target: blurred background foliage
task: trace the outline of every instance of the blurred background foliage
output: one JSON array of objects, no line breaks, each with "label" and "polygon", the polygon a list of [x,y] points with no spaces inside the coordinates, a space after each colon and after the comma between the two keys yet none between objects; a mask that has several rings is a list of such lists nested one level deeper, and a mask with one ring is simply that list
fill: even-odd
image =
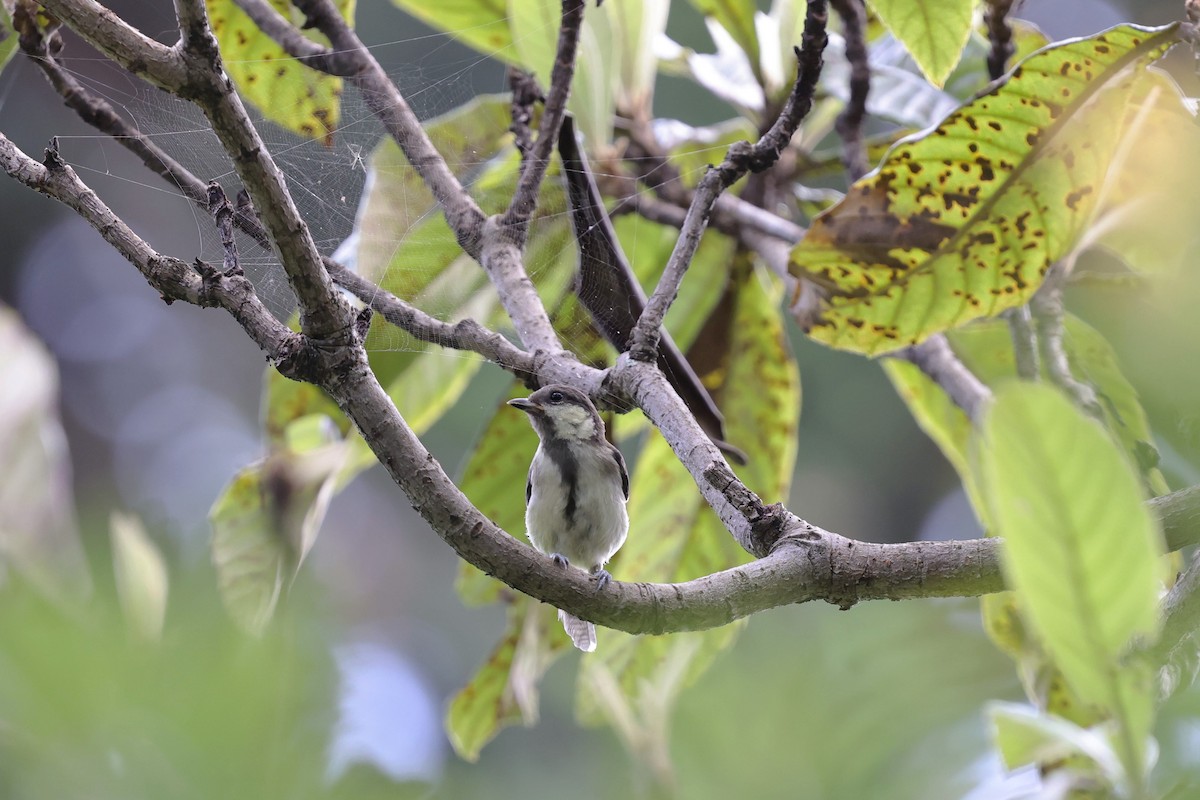
[{"label": "blurred background foliage", "polygon": [[[863,604],[846,613],[815,604],[760,614],[655,723],[669,733],[669,775],[654,758],[631,759],[618,732],[576,725],[578,655],[569,652],[546,673],[536,726],[503,731],[471,764],[454,757],[441,726],[447,704],[490,653],[506,624],[503,607],[465,608],[454,588],[460,566],[379,470],[370,470],[331,500],[318,542],[261,639],[247,638],[224,613],[209,555],[208,509],[232,474],[265,453],[258,418],[263,359],[223,314],[160,302],[137,275],[69,212],[0,181],[5,256],[0,261],[0,300],[17,311],[0,317],[0,430],[39,431],[33,439],[4,439],[0,511],[39,509],[59,536],[49,577],[21,570],[22,550],[9,549],[0,594],[0,796],[13,798],[630,796],[673,781],[684,797],[1006,798],[1033,791],[1033,775],[1005,776],[989,740],[984,703],[1023,698],[1012,664],[983,634],[977,600]],[[788,507],[825,528],[872,541],[971,537],[980,533],[955,471],[916,425],[877,363],[812,344],[789,321],[787,334],[806,387]],[[1106,337],[1143,404],[1171,487],[1200,483],[1200,420],[1195,409],[1198,358],[1200,278],[1184,269],[1154,282],[1072,288],[1071,308]],[[54,133],[70,141],[71,157],[101,166],[84,175],[116,210],[164,251],[185,257],[197,249],[205,218],[169,201],[123,151],[86,130],[49,92],[32,66],[17,58],[0,77],[0,129],[31,153]],[[363,2],[356,27],[429,119],[477,95],[505,90],[502,69],[383,3]],[[485,422],[512,387],[508,376],[486,365],[458,387],[462,397],[423,437],[448,470],[459,475]],[[1161,24],[1179,15],[1177,2],[1030,1],[1019,11],[1053,39],[1091,33],[1122,21]],[[1200,784],[1200,690],[1178,693],[1162,708],[1156,729],[1163,791]],[[732,111],[690,81],[661,75],[654,113],[699,125],[725,120]],[[168,3],[128,0],[110,5],[164,40],[174,28]],[[688,4],[674,3],[667,32],[685,46],[712,51],[701,17]],[[75,71],[122,98],[131,81],[72,43]],[[31,487],[12,478],[27,457],[34,449],[59,479]],[[129,595],[129,571],[152,583],[165,575],[161,591]],[[31,417],[26,406],[36,379],[44,389]],[[383,354],[384,363],[413,360],[408,352]],[[63,586],[91,599],[64,603]],[[602,632],[601,648],[617,646],[617,634]],[[163,111],[167,130],[182,127]]]}]

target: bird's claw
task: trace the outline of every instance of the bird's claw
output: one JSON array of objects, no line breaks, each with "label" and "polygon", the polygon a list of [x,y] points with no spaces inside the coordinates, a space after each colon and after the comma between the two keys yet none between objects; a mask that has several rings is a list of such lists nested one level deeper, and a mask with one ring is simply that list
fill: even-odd
[{"label": "bird's claw", "polygon": [[552,553],[551,557],[555,564],[562,568],[568,567],[569,563],[566,557],[558,553]]},{"label": "bird's claw", "polygon": [[602,591],[612,580],[610,573],[608,571],[601,568],[592,573],[597,579],[596,593]]}]

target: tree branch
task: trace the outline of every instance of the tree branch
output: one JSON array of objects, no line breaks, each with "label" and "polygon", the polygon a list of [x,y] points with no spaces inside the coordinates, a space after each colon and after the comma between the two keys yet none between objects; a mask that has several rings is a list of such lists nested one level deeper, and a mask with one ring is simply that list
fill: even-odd
[{"label": "tree branch", "polygon": [[1063,291],[1065,270],[1061,262],[1050,269],[1043,284],[1030,300],[1029,306],[1036,328],[1036,338],[1047,374],[1051,381],[1068,395],[1078,406],[1097,419],[1103,419],[1103,412],[1094,388],[1075,378],[1071,371],[1069,360],[1063,342],[1065,331],[1064,325],[1065,313]]},{"label": "tree branch", "polygon": [[518,184],[500,223],[507,228],[511,236],[523,247],[528,231],[529,223],[537,206],[538,195],[560,132],[575,71],[578,43],[584,16],[585,0],[563,0],[561,21],[555,60],[552,70],[537,139],[528,158],[523,160]]},{"label": "tree branch", "polygon": [[[519,245],[509,240],[502,225],[487,223],[481,210],[460,183],[431,141],[398,89],[329,0],[296,0],[296,5],[307,17],[309,23],[331,40],[333,49],[316,52],[308,45],[300,45],[295,36],[282,35],[278,19],[264,29],[292,56],[307,59],[312,66],[349,79],[359,90],[365,101],[432,192],[464,252],[481,262],[526,347],[531,350],[561,351],[562,349],[543,306],[524,269]],[[236,0],[241,7],[256,18],[271,19],[274,12],[255,6],[263,0]]]},{"label": "tree branch", "polygon": [[[337,343],[348,343],[353,339],[349,311],[324,270],[319,252],[287,189],[282,177],[221,66],[216,44],[199,0],[179,0],[186,12],[189,33],[171,53],[183,65],[183,74],[169,76],[178,82],[169,85],[162,76],[156,76],[170,92],[194,102],[204,113],[260,212],[300,307],[302,330],[316,339]],[[121,26],[111,22],[116,16],[89,0],[44,0],[44,6],[100,51],[137,74],[142,60],[155,54],[162,46],[141,36],[141,51],[129,49],[130,38]]]},{"label": "tree branch", "polygon": [[[145,165],[199,206],[206,207],[210,201],[207,185],[120,115],[105,101],[90,92],[61,67],[51,52],[55,47],[36,24],[23,25],[26,19],[19,4],[13,21],[21,33],[21,48],[41,70],[69,107],[85,121],[134,153]],[[523,378],[538,371],[538,358],[519,349],[498,334],[470,319],[450,325],[432,317],[325,256],[323,263],[334,281],[354,294],[393,324],[420,340],[455,349],[475,352]],[[268,251],[271,247],[269,237],[254,214],[235,210],[232,223]],[[599,385],[599,378],[575,376],[571,378],[577,385]]]},{"label": "tree branch", "polygon": [[115,13],[94,0],[37,0],[56,18],[80,35],[83,39],[115,61],[131,73],[162,89],[173,92],[187,82],[187,67],[181,54],[177,49],[166,46],[144,35],[128,24]]},{"label": "tree branch", "polygon": [[141,272],[149,284],[169,303],[180,300],[201,306],[219,305],[231,313],[263,351],[276,362],[286,361],[299,346],[298,336],[277,320],[259,301],[250,282],[238,274],[203,278],[198,270],[180,260],[159,254],[117,217],[59,156],[57,142],[53,140],[47,150],[44,164],[36,162],[0,133],[0,164],[6,173],[23,184],[70,207],[126,259]]},{"label": "tree branch", "polygon": [[[679,208],[681,221],[673,227],[681,227],[685,209],[691,204],[693,194],[686,189],[678,172],[662,153],[649,126],[635,124],[628,132],[630,139],[625,155],[626,162],[635,167],[636,180],[647,186],[661,199]],[[735,195],[721,194],[712,208],[711,227],[738,239],[746,228],[795,244],[804,236],[805,229],[791,221],[768,211]],[[634,193],[631,189],[622,193],[621,197]]]},{"label": "tree branch", "polygon": [[979,380],[954,353],[944,335],[938,334],[917,345],[906,348],[896,353],[894,357],[906,360],[912,363],[946,392],[952,401],[962,409],[973,422],[978,422],[983,410],[992,398],[991,389]]},{"label": "tree branch", "polygon": [[866,112],[866,103],[871,84],[871,75],[865,38],[866,12],[863,0],[832,0],[832,5],[842,20],[846,57],[850,65],[849,96],[846,106],[836,120],[836,129],[843,142],[843,161],[852,183],[867,173],[869,166],[862,128]]},{"label": "tree branch", "polygon": [[[653,365],[627,360],[609,378],[626,385],[693,470],[702,467],[705,495],[763,558],[750,564],[676,585],[613,583],[599,594],[585,574],[561,570],[554,562],[498,529],[471,505],[403,421],[371,372],[362,348],[337,348],[334,363],[320,364],[301,377],[317,380],[357,425],[385,467],[431,526],[466,560],[518,590],[601,624],[639,634],[710,628],[777,605],[823,599],[845,607],[864,599],[975,595],[1002,589],[995,539],[890,545],[856,542],[802,522],[778,506],[765,507],[737,481]],[[14,178],[73,207],[170,299],[219,303],[238,319],[263,349],[286,365],[295,363],[299,337],[273,318],[257,299],[245,277],[216,275],[205,281],[181,262],[158,255],[119,221],[51,150],[46,166],[35,163],[0,135],[0,164]],[[1174,550],[1200,539],[1200,486],[1150,502],[1163,524],[1169,546]]]},{"label": "tree branch", "polygon": [[811,107],[822,66],[822,55],[826,44],[827,0],[812,0],[807,6],[802,46],[797,49],[797,75],[784,109],[768,131],[754,144],[741,142],[731,146],[723,163],[708,170],[698,185],[678,240],[659,281],[633,331],[630,354],[634,359],[647,362],[656,361],[662,321],[678,293],[679,287],[693,257],[718,196],[748,171],[757,173],[767,169],[775,163]]},{"label": "tree branch", "polygon": [[984,23],[987,28],[990,47],[987,63],[990,80],[997,80],[1004,75],[1008,61],[1016,51],[1012,41],[1013,31],[1008,22],[1008,15],[1015,0],[987,0],[984,16]]},{"label": "tree branch", "polygon": [[1040,377],[1037,335],[1035,331],[1029,306],[1025,305],[1007,310],[1002,315],[1008,323],[1013,347],[1017,375],[1023,380],[1036,382]]}]

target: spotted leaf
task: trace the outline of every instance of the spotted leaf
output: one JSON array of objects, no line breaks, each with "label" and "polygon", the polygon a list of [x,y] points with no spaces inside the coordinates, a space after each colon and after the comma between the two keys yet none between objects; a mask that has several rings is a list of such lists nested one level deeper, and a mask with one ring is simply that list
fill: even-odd
[{"label": "spotted leaf", "polygon": [[[207,0],[208,13],[228,72],[236,84],[241,95],[269,119],[285,128],[306,138],[322,140],[330,146],[340,118],[340,100],[343,89],[342,80],[313,70],[291,57],[272,39],[258,28],[233,0]],[[288,0],[268,0],[277,11],[302,26],[304,21]],[[336,5],[345,18],[353,20],[355,0],[337,0]],[[312,38],[328,44],[316,34],[311,34]]]},{"label": "spotted leaf", "polygon": [[1111,124],[1138,93],[1144,66],[1158,58],[1175,40],[1174,25],[1150,30],[1126,24],[1089,38],[1069,41],[1035,53],[1020,64],[1006,81],[959,109],[931,131],[896,144],[879,169],[853,185],[843,201],[819,217],[792,254],[791,271],[802,280],[793,307],[803,327],[818,340],[838,348],[876,354],[912,344],[936,333],[1026,302],[1039,285],[1049,266],[1072,250],[1092,218],[1101,186],[1120,143],[1120,126]]},{"label": "spotted leaf", "polygon": [[537,721],[539,693],[536,686],[545,671],[569,646],[560,633],[555,609],[526,597],[519,597],[509,609],[508,624],[503,637],[468,685],[452,699],[446,712],[445,727],[449,738],[457,753],[466,760],[475,761],[484,745],[506,726],[522,722],[529,726]]}]

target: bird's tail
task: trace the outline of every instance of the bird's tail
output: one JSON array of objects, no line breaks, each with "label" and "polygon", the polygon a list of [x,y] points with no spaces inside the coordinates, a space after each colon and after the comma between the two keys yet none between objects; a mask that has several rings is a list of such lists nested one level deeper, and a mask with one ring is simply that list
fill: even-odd
[{"label": "bird's tail", "polygon": [[584,652],[592,652],[596,649],[597,641],[595,626],[590,622],[580,619],[560,609],[558,613],[558,617],[567,633],[570,637],[575,647]]}]

